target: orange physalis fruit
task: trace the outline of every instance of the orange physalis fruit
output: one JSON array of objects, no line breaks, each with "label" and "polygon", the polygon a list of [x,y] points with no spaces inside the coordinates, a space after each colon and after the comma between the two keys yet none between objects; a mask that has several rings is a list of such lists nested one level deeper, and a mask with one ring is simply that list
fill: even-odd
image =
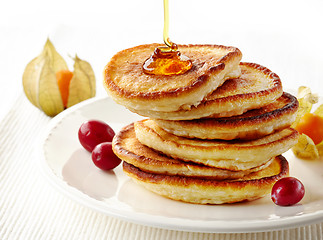
[{"label": "orange physalis fruit", "polygon": [[305,113],[295,128],[299,133],[301,133],[305,134],[310,137],[313,141],[315,145],[320,144],[323,140],[323,118],[313,113]]},{"label": "orange physalis fruit", "polygon": [[70,82],[73,76],[73,72],[72,72],[68,70],[61,70],[56,73],[56,77],[58,86],[60,91],[64,107],[66,108],[69,94],[69,88]]},{"label": "orange physalis fruit", "polygon": [[93,69],[89,63],[75,55],[73,68],[73,72],[68,71],[68,66],[64,59],[56,50],[54,46],[48,38],[42,52],[28,63],[23,73],[22,80],[24,92],[29,101],[47,115],[53,117],[68,108],[87,99],[94,97],[96,92],[96,81]]}]

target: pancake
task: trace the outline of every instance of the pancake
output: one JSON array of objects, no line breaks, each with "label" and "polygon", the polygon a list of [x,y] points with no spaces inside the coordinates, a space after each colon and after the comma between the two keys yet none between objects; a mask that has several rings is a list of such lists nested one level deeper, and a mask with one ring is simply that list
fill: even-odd
[{"label": "pancake", "polygon": [[201,177],[220,180],[227,179],[234,179],[241,178],[253,172],[255,172],[267,167],[272,161],[271,159],[260,166],[242,171],[232,171],[224,169],[216,168],[190,162],[181,161],[180,159],[176,159],[169,157],[142,144],[137,140],[134,129],[134,125],[130,124],[122,129],[113,139],[113,151],[120,159],[146,172],[159,174],[174,175],[196,177]]},{"label": "pancake", "polygon": [[178,136],[169,133],[161,128],[151,119],[135,122],[134,125],[137,139],[143,144],[174,158],[178,158],[185,161],[189,161],[214,167],[232,170],[244,170],[264,164],[269,159],[285,152],[298,142],[298,133],[296,130],[289,128],[284,129],[259,139],[247,141],[241,140],[223,141],[225,140],[211,140],[191,139]]},{"label": "pancake", "polygon": [[144,61],[153,54],[155,48],[164,45],[158,44],[147,44],[138,46],[121,51],[114,56],[112,58],[105,68],[104,75],[104,86],[109,95],[118,103],[136,112],[137,110],[170,111],[174,111],[194,105],[198,105],[203,99],[217,88],[223,84],[226,79],[240,76],[240,72],[239,63],[242,57],[240,50],[236,48],[217,45],[178,45],[179,51],[184,55],[190,58],[192,62],[192,68],[184,74],[168,76],[145,74],[142,67]]},{"label": "pancake", "polygon": [[214,118],[235,116],[236,115],[240,115],[249,110],[263,107],[271,103],[280,97],[283,93],[281,80],[280,80],[279,76],[269,70],[269,69],[254,63],[240,63],[241,72],[241,76],[238,78],[227,80],[222,86],[218,88],[209,95],[197,106],[191,106],[191,108],[174,111],[157,111],[153,109],[143,110],[140,109],[128,108],[132,111],[144,116],[157,119],[174,120],[186,120],[197,119],[205,117],[214,117]]},{"label": "pancake", "polygon": [[274,183],[281,178],[288,176],[289,168],[287,160],[281,156],[277,156],[271,164],[266,168],[238,180],[226,180],[220,181],[208,179],[200,178],[167,175],[163,174],[158,174],[146,172],[126,162],[123,162],[123,171],[136,182],[151,191],[158,194],[171,199],[192,203],[201,204],[216,204],[231,203],[254,200],[264,196],[270,192]]},{"label": "pancake", "polygon": [[274,102],[266,106],[259,109],[251,110],[241,115],[221,118],[208,118],[192,120],[184,120],[178,121],[155,119],[155,121],[160,127],[169,132],[176,135],[190,138],[211,139],[221,139],[225,140],[240,139],[256,139],[272,133],[275,131],[289,127],[295,120],[298,107],[298,103],[297,98],[288,93],[285,93]]}]

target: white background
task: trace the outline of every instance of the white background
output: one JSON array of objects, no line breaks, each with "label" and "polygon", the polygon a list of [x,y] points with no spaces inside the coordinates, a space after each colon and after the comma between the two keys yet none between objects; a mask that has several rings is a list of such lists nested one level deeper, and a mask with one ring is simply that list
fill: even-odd
[{"label": "white background", "polygon": [[[117,0],[111,1],[87,0],[58,0],[54,1],[44,0],[12,0],[8,1],[0,0],[0,120],[7,112],[16,98],[22,93],[22,75],[26,64],[40,53],[47,38],[51,39],[57,50],[66,60],[72,70],[73,62],[69,57],[77,53],[79,57],[90,62],[95,72],[97,80],[97,96],[106,96],[102,84],[102,72],[105,65],[113,54],[122,49],[145,43],[162,42],[163,20],[163,0]],[[242,1],[234,0],[219,1],[205,0],[170,0],[170,39],[176,43],[203,43],[229,45],[238,47],[243,52],[243,61],[256,62],[269,68],[280,76],[283,82],[283,86],[288,89],[304,85],[310,86],[314,92],[323,94],[322,60],[323,50],[323,1],[319,0],[274,0],[268,1],[246,0]]]}]

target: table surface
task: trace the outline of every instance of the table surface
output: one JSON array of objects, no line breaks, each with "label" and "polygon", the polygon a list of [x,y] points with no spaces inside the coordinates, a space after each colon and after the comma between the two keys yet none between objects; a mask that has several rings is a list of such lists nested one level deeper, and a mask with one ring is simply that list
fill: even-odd
[{"label": "table surface", "polygon": [[[15,0],[0,4],[0,100],[1,104],[0,113],[0,195],[0,239],[103,239],[189,239],[262,239],[288,239],[292,236],[296,239],[322,239],[322,223],[295,229],[263,233],[227,234],[209,234],[180,232],[147,227],[104,216],[74,202],[52,189],[42,179],[35,164],[34,141],[51,120],[31,105],[23,95],[22,76],[26,64],[39,54],[47,38],[51,39],[57,50],[66,60],[70,68],[73,69],[73,56],[77,55],[91,64],[95,72],[97,83],[97,97],[106,96],[102,83],[102,72],[105,65],[116,51],[144,43],[162,42],[163,18],[163,0],[155,1],[143,0],[97,1],[65,1],[59,0],[54,3],[48,1],[32,0],[28,1]],[[177,43],[204,43],[237,46],[243,53],[242,61],[258,63],[267,67],[279,75],[285,89],[295,89],[302,85],[309,86],[316,94],[323,95],[322,71],[323,67],[323,33],[322,29],[323,19],[323,2],[318,0],[300,1],[281,1],[275,0],[268,2],[231,0],[222,2],[201,0],[198,4],[192,0],[170,1],[170,39]],[[65,223],[73,221],[71,225]]]}]

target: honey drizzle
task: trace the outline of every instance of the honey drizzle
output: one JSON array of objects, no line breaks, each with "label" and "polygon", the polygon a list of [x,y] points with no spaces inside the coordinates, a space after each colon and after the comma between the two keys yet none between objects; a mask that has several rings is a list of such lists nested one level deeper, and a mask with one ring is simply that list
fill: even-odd
[{"label": "honey drizzle", "polygon": [[164,22],[163,39],[166,46],[158,47],[155,49],[153,55],[145,61],[143,65],[143,69],[144,73],[148,74],[159,75],[179,75],[184,73],[191,69],[192,64],[189,58],[183,55],[178,51],[178,47],[175,43],[171,42],[168,35],[169,29],[169,11],[168,0],[164,0]]},{"label": "honey drizzle", "polygon": [[168,51],[176,51],[178,49],[177,46],[177,45],[170,41],[169,36],[169,1],[167,0],[163,0],[164,6],[164,23],[163,36],[163,40],[165,44],[168,48]]}]

